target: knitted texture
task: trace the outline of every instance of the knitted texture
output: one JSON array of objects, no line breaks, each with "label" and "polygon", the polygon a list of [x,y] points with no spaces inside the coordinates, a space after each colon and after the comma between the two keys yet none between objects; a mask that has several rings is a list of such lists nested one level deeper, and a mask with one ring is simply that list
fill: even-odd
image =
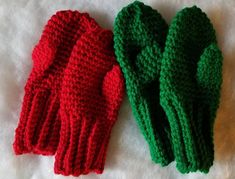
[{"label": "knitted texture", "polygon": [[122,9],[118,14],[115,20],[114,29],[114,44],[115,52],[125,78],[126,88],[133,112],[140,129],[145,138],[148,143],[151,155],[153,161],[162,165],[163,166],[168,165],[174,158],[171,146],[171,140],[170,127],[165,114],[160,104],[159,93],[159,82],[161,61],[168,28],[167,24],[158,12],[140,2],[136,1],[135,2]]},{"label": "knitted texture", "polygon": [[33,152],[39,154],[50,155],[55,153],[59,141],[60,121],[59,109],[60,105],[59,99],[60,97],[61,84],[64,70],[67,64],[73,47],[79,38],[86,30],[87,26],[92,26],[96,23],[86,14],[82,14],[77,11],[69,11],[60,11],[53,15],[45,27],[39,42],[35,47],[32,54],[33,64],[33,68],[25,87],[25,94],[20,118],[18,126],[15,132],[15,140],[13,145],[15,153],[18,154]]},{"label": "knitted texture", "polygon": [[118,112],[124,93],[124,80],[120,68],[116,62],[113,49],[113,41],[112,32],[108,30],[104,30],[99,27],[94,26],[81,36],[74,47],[67,67],[64,75],[60,102],[61,100],[61,106],[60,110],[61,118],[61,128],[60,135],[61,137],[55,158],[55,162],[54,171],[58,174],[78,176],[82,174],[86,174],[92,171],[98,173],[103,173],[106,151],[112,127],[117,119]]},{"label": "knitted texture", "polygon": [[221,52],[217,46],[215,32],[212,25],[206,15],[198,8],[195,6],[190,8],[186,8],[177,13],[172,22],[169,28],[161,66],[160,81],[160,102],[166,113],[170,124],[173,149],[178,170],[183,173],[192,172],[198,170],[207,173],[210,167],[213,163],[214,152],[213,148],[213,126],[217,108],[219,103],[220,91],[222,80],[222,57]]}]

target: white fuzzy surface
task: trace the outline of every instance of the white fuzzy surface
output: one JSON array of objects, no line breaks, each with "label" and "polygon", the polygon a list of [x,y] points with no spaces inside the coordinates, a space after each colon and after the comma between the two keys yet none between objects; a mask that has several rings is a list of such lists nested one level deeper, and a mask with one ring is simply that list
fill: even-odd
[{"label": "white fuzzy surface", "polygon": [[[43,27],[52,14],[58,10],[67,9],[74,9],[87,12],[101,24],[104,28],[112,28],[114,19],[120,9],[131,2],[127,0],[61,0],[54,1],[44,0],[0,0],[0,179],[52,179],[73,178],[54,174],[53,169],[54,157],[49,157],[33,155],[29,155],[15,156],[12,149],[12,145],[14,137],[14,131],[17,125],[21,106],[22,98],[24,93],[23,88],[32,67],[31,52],[33,47],[39,40]],[[162,168],[151,161],[147,145],[140,132],[134,120],[130,106],[127,97],[125,99],[121,108],[119,118],[112,132],[111,140],[109,145],[105,169],[102,175],[89,174],[89,175],[79,177],[85,179],[178,179],[200,179],[208,178],[213,179],[235,179],[235,0],[149,0],[144,2],[149,5],[158,10],[169,23],[178,10],[186,6],[190,6],[195,4],[202,8],[208,15],[215,27],[219,43],[224,55],[223,78],[223,82],[221,102],[218,112],[215,127],[215,162],[208,175],[197,173],[185,175],[180,174],[175,168],[175,162],[164,168]]]}]

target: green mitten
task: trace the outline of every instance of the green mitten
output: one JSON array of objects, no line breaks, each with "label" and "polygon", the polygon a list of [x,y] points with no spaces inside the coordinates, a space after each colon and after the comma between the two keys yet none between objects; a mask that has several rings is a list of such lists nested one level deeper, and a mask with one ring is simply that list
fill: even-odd
[{"label": "green mitten", "polygon": [[177,13],[170,25],[162,60],[160,76],[160,102],[167,115],[170,125],[172,140],[172,145],[178,170],[183,173],[186,173],[199,170],[206,173],[208,172],[210,167],[213,163],[214,156],[213,133],[213,126],[217,108],[219,103],[220,91],[222,80],[222,57],[221,52],[217,46],[216,37],[213,27],[205,13],[195,6],[184,9]]},{"label": "green mitten", "polygon": [[174,158],[171,145],[170,127],[165,114],[160,104],[159,93],[159,84],[160,66],[168,28],[167,24],[158,12],[140,2],[136,1],[135,2],[122,9],[116,17],[114,27],[114,45],[116,56],[124,75],[125,79],[127,93],[133,110],[134,115],[141,131],[149,145],[151,156],[153,161],[162,165],[163,166],[168,165]]}]

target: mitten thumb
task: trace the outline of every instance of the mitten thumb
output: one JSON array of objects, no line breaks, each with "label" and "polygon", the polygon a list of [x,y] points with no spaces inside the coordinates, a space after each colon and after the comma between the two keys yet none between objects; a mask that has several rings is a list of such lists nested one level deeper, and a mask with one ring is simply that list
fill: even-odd
[{"label": "mitten thumb", "polygon": [[110,71],[108,71],[104,78],[102,88],[102,94],[108,106],[109,112],[108,116],[109,116],[114,119],[116,118],[117,112],[119,108],[124,95],[124,79],[120,68],[119,65],[115,64]]},{"label": "mitten thumb", "polygon": [[34,63],[33,67],[37,70],[35,71],[42,72],[49,67],[52,63],[54,59],[54,57],[56,53],[56,48],[52,43],[52,42],[47,39],[42,39],[44,40],[40,40],[40,41],[35,47],[32,54],[32,58]]}]

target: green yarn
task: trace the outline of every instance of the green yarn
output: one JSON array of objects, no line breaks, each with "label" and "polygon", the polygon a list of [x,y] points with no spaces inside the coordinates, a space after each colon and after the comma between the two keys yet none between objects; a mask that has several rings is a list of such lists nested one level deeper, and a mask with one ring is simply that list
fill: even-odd
[{"label": "green yarn", "polygon": [[163,166],[167,165],[174,159],[171,147],[170,127],[165,114],[160,104],[159,93],[159,80],[161,60],[166,38],[166,35],[168,28],[167,24],[158,12],[140,2],[136,1],[135,2],[122,9],[118,14],[115,20],[114,29],[114,45],[116,56],[124,75],[126,84],[126,89],[133,112],[139,127],[146,140],[148,143],[150,149],[150,153],[153,161],[162,165]]},{"label": "green yarn", "polygon": [[222,56],[220,51],[216,44],[216,36],[212,25],[206,15],[198,8],[195,6],[190,8],[186,8],[177,13],[170,25],[162,60],[160,76],[160,102],[166,113],[170,124],[172,140],[172,145],[178,170],[183,173],[186,173],[199,170],[206,173],[208,172],[211,165],[213,165],[214,156],[213,133],[213,126],[217,108],[219,103],[220,91],[222,80]]},{"label": "green yarn", "polygon": [[149,146],[151,157],[153,161],[163,166],[168,165],[171,161],[175,160],[177,169],[182,173],[194,172],[198,170],[207,173],[213,164],[214,156],[213,131],[214,122],[219,102],[222,79],[222,55],[217,45],[216,36],[213,27],[205,13],[195,6],[181,10],[173,19],[169,27],[158,12],[140,2],[136,1],[122,9],[118,14],[115,20],[114,29],[114,45],[116,57],[124,74],[127,92],[136,121]]}]

